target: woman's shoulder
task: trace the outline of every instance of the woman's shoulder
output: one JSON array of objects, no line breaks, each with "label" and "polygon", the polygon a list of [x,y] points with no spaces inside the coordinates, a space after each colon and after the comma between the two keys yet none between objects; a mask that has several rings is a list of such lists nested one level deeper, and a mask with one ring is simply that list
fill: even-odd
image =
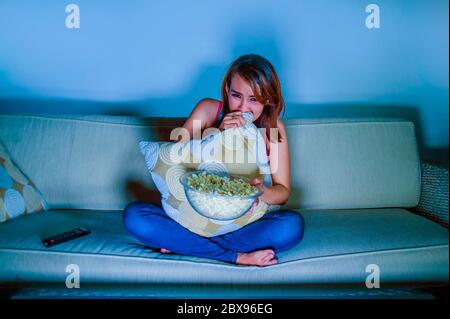
[{"label": "woman's shoulder", "polygon": [[210,98],[202,98],[198,103],[198,105],[200,105],[205,108],[214,108],[215,106],[217,111],[217,107],[220,105],[221,101],[216,99]]},{"label": "woman's shoulder", "polygon": [[221,103],[221,101],[211,98],[204,98],[198,102],[191,114],[191,117],[202,120],[206,121],[206,125],[202,127],[209,127],[215,124],[215,120]]},{"label": "woman's shoulder", "polygon": [[211,98],[203,98],[198,104],[198,106],[201,110],[207,116],[208,120],[207,127],[210,127],[215,125],[218,120],[220,116],[218,116],[224,112],[221,112],[223,108],[222,105],[222,101]]}]

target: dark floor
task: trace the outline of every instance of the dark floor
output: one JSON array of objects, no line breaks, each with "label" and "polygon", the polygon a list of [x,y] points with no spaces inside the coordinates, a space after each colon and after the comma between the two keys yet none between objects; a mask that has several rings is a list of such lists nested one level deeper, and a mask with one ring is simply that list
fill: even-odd
[{"label": "dark floor", "polygon": [[[46,288],[31,288],[17,289],[6,287],[8,288],[0,288],[0,299],[49,299],[82,298],[92,299],[100,298],[104,299],[129,298],[154,298],[156,296],[138,292],[134,294],[128,293],[124,294],[119,291],[112,290],[108,291],[96,290],[92,290],[88,291],[60,289]],[[339,293],[334,292],[331,296],[321,295],[318,299],[330,298],[335,299],[416,299],[435,299],[448,301],[448,296],[449,286],[423,288],[403,288],[381,289],[367,293],[367,290],[363,291],[343,291]],[[306,299],[315,299],[315,296],[307,296]],[[304,295],[297,298],[302,299]]]}]

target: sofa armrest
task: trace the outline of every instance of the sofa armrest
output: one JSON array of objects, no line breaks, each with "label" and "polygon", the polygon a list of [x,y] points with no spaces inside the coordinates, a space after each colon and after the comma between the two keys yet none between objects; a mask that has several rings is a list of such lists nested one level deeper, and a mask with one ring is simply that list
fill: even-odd
[{"label": "sofa armrest", "polygon": [[435,221],[448,228],[449,220],[449,173],[447,167],[440,166],[426,162],[421,162],[421,193],[419,203],[415,210],[415,212],[432,220]]}]

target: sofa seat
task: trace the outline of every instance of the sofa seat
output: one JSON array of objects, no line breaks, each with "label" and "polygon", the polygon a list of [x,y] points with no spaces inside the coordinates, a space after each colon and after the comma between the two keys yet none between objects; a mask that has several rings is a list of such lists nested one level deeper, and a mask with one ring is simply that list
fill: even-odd
[{"label": "sofa seat", "polygon": [[[448,230],[438,224],[400,208],[378,209],[322,210],[301,210],[305,223],[304,239],[295,248],[278,254],[279,264],[270,267],[239,266],[208,259],[172,254],[162,254],[140,244],[126,232],[122,225],[122,211],[76,210],[52,210],[25,216],[0,224],[0,282],[16,285],[20,284],[53,283],[64,287],[67,275],[66,266],[73,263],[80,267],[80,283],[135,284],[179,284],[274,285],[278,284],[300,285],[347,284],[365,287],[367,264],[379,265],[381,284],[439,284],[448,282]],[[93,231],[88,236],[47,248],[40,242],[44,237],[82,226]]]}]

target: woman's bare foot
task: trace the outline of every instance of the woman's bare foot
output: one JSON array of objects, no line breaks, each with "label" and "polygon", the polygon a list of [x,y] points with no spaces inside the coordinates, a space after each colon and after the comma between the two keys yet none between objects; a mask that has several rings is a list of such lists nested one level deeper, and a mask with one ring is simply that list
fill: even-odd
[{"label": "woman's bare foot", "polygon": [[164,254],[169,254],[173,252],[164,248],[160,248],[160,252]]},{"label": "woman's bare foot", "polygon": [[263,266],[273,265],[277,263],[277,259],[275,257],[275,252],[271,249],[268,249],[264,250],[260,250],[248,253],[238,253],[238,258],[237,256],[236,264],[244,265],[248,265]]}]

